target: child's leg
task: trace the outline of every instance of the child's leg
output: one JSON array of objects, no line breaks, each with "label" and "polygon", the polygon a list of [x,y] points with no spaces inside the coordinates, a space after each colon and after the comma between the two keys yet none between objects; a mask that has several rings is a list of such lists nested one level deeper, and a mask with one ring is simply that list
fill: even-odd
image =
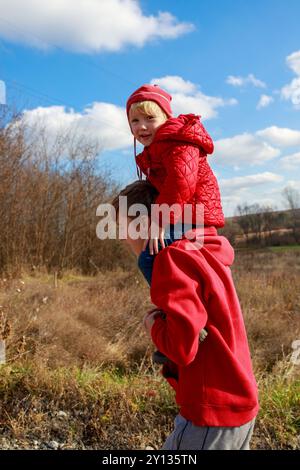
[{"label": "child's leg", "polygon": [[[149,244],[147,244],[146,249],[142,251],[138,258],[138,266],[140,270],[143,274],[150,287],[151,285],[152,275],[154,260],[156,255],[151,255],[149,249]],[[168,230],[166,234],[168,238],[165,238],[165,245],[168,246],[177,240],[182,238],[183,232],[183,227],[180,223],[180,227],[171,225]],[[166,356],[159,351],[155,351],[153,354],[153,362],[160,364],[164,364],[167,360]],[[207,335],[207,331],[204,329],[202,329],[199,336],[200,342],[204,341]],[[161,249],[161,245],[159,241],[159,249]]]},{"label": "child's leg", "polygon": [[[145,250],[140,253],[138,260],[138,266],[150,286],[151,286],[152,275],[154,259],[155,259],[155,255],[151,255],[149,251],[149,245],[148,243]],[[153,362],[160,364],[165,364],[168,360],[164,354],[159,351],[155,351],[153,354]],[[170,239],[166,239],[164,244],[169,245],[174,241]],[[159,242],[160,249],[161,247]]]},{"label": "child's leg", "polygon": [[151,255],[149,251],[149,244],[147,244],[147,246],[145,250],[141,252],[138,258],[138,266],[140,270],[143,274],[145,278],[149,285],[150,287],[151,285],[152,274],[154,259],[155,255]]},{"label": "child's leg", "polygon": [[249,450],[251,446],[249,446],[253,431],[255,422],[255,418],[249,422],[241,426],[233,427],[207,427],[195,426],[191,421],[187,420],[179,414],[176,417],[174,422],[175,426],[174,430],[164,443],[162,450]]},{"label": "child's leg", "polygon": [[[147,244],[146,249],[140,253],[140,254],[138,258],[138,266],[140,270],[143,274],[149,285],[151,287],[152,273],[154,260],[156,255],[155,254],[151,255],[149,249],[149,244]],[[165,238],[165,245],[167,246],[173,243],[174,239],[171,234],[171,238]],[[161,245],[159,241],[158,243],[159,247],[159,251],[161,249]]]}]

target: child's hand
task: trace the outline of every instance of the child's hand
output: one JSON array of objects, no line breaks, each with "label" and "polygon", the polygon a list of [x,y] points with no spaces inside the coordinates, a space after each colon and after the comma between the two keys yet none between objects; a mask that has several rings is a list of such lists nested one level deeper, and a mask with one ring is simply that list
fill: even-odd
[{"label": "child's hand", "polygon": [[202,329],[200,332],[199,337],[199,341],[202,342],[204,341],[208,334],[207,330],[206,329]]},{"label": "child's hand", "polygon": [[[159,250],[158,243],[159,240],[161,244],[161,249],[165,248],[164,236],[165,234],[165,229],[159,226],[152,221],[148,231],[149,239],[146,239],[143,246],[143,252],[146,248],[149,240],[149,249],[150,255],[157,254],[158,254]],[[152,232],[159,235],[158,236],[151,238],[151,232]]]}]

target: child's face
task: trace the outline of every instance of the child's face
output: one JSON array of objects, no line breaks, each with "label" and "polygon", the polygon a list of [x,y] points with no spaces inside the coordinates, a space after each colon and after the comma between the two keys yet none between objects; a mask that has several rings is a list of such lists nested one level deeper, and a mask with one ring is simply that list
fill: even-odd
[{"label": "child's face", "polygon": [[158,129],[167,119],[162,115],[155,116],[153,115],[144,115],[141,111],[137,110],[130,110],[129,115],[129,122],[132,132],[134,136],[142,145],[147,146],[151,144]]}]

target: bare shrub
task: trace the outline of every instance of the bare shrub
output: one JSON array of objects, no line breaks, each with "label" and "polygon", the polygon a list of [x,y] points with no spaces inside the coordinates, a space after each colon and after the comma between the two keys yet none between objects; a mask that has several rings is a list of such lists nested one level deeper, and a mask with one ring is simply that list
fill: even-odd
[{"label": "bare shrub", "polygon": [[121,247],[97,239],[96,232],[97,219],[96,214],[97,206],[114,195],[117,188],[110,175],[101,173],[98,167],[98,161],[100,149],[97,143],[76,135],[76,129],[67,132],[57,131],[53,136],[41,123],[27,124],[20,115],[2,116],[0,123],[0,230],[1,234],[0,247],[0,269],[4,274],[19,275],[23,266],[28,266],[33,268],[46,266],[50,270],[62,271],[74,267],[80,268],[85,274],[95,270],[95,264],[100,270],[115,267],[122,251]]}]

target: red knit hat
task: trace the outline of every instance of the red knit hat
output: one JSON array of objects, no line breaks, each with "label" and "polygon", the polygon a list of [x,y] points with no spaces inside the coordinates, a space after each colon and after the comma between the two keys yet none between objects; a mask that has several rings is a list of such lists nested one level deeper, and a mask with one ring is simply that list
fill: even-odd
[{"label": "red knit hat", "polygon": [[148,100],[156,102],[162,109],[166,113],[167,117],[172,117],[172,112],[170,103],[173,98],[167,92],[162,89],[157,85],[153,85],[145,84],[132,93],[132,95],[128,98],[126,106],[127,114],[128,119],[129,117],[129,112],[130,106],[134,103],[144,101],[148,101]]}]

